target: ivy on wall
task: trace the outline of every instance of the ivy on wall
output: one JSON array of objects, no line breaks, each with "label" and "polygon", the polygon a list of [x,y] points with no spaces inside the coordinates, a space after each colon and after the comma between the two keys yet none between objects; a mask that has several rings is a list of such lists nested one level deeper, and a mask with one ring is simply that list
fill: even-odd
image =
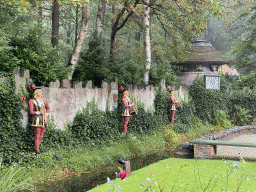
[{"label": "ivy on wall", "polygon": [[8,161],[8,163],[14,162],[19,160],[20,153],[24,148],[24,141],[21,137],[21,132],[24,132],[24,129],[21,124],[21,119],[22,115],[21,113],[22,105],[22,101],[20,97],[15,93],[15,81],[13,76],[6,78],[4,82],[0,84],[0,112],[1,116],[0,125],[0,153],[3,158],[4,162]]}]

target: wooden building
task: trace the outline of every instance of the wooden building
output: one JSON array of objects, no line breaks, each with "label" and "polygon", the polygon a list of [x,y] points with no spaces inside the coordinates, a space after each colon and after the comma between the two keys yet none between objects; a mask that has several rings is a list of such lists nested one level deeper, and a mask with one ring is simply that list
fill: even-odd
[{"label": "wooden building", "polygon": [[218,51],[209,43],[208,43],[204,40],[198,40],[194,42],[193,42],[190,47],[187,51],[186,54],[187,54],[187,58],[185,61],[177,63],[171,63],[180,67],[181,71],[178,77],[178,81],[181,87],[182,86],[187,86],[193,84],[193,83],[198,76],[199,75],[209,74],[214,73],[218,70],[220,66],[225,64],[229,64],[229,62],[222,57],[219,51]]}]

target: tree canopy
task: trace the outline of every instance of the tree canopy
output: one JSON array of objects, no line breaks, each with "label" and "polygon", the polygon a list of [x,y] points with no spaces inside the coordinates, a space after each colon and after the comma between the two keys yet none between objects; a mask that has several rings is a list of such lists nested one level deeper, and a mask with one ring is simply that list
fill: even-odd
[{"label": "tree canopy", "polygon": [[[73,80],[80,81],[93,80],[96,86],[100,85],[100,81],[110,81],[117,77],[122,84],[143,84],[143,67],[146,62],[144,44],[145,28],[143,6],[149,6],[149,30],[151,55],[149,77],[149,83],[156,84],[164,77],[168,85],[175,85],[177,69],[169,63],[183,61],[186,57],[185,50],[196,37],[206,30],[206,34],[214,41],[214,36],[219,38],[218,43],[212,44],[219,48],[221,52],[225,53],[238,42],[234,41],[226,46],[222,42],[229,37],[228,30],[223,28],[222,21],[215,21],[228,12],[232,12],[229,23],[239,23],[238,19],[246,18],[249,27],[243,34],[244,41],[239,44],[233,50],[234,60],[239,69],[239,63],[243,63],[251,71],[254,57],[254,36],[253,21],[255,12],[249,13],[250,7],[239,10],[249,14],[238,14],[231,8],[234,4],[237,10],[241,1],[227,0],[229,1],[211,0],[152,0],[148,1],[138,0],[100,0],[96,1],[82,0],[73,1],[69,0],[48,1],[38,0],[0,0],[0,35],[4,38],[0,38],[1,75],[9,74],[17,67],[30,70],[33,81],[38,85],[47,85],[56,79],[68,78],[71,69],[68,65],[83,30],[84,6],[88,7],[90,19],[86,27],[87,32],[82,43],[82,49],[78,51],[77,64],[74,68]],[[54,14],[59,14],[56,21],[59,27],[54,28],[52,18]],[[244,60],[238,58],[246,52],[248,57]],[[54,2],[59,4],[58,10],[54,10]],[[217,34],[215,28],[220,29]],[[52,45],[53,35],[55,41]],[[250,51],[242,51],[246,49]]]}]

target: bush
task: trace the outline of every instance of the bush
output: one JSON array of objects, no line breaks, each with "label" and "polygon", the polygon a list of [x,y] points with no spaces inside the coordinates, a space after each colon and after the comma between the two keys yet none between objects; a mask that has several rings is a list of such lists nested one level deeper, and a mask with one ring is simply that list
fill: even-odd
[{"label": "bush", "polygon": [[117,118],[112,117],[112,113],[116,113],[114,112],[108,112],[100,111],[97,107],[94,100],[92,101],[87,103],[86,107],[84,107],[81,111],[79,110],[76,115],[74,119],[73,124],[70,128],[70,130],[73,136],[76,143],[93,145],[105,143],[106,141],[110,139],[118,133],[118,123]]},{"label": "bush", "polygon": [[[230,95],[226,88],[226,86],[222,86],[220,90],[205,90],[204,84],[204,80],[203,76],[200,76],[195,82],[194,84],[189,87],[189,94],[191,97],[194,103],[197,115],[200,119],[208,121],[212,121],[212,120],[214,116],[214,111],[217,110],[229,111],[229,106],[231,105],[230,100]],[[221,83],[222,85],[222,81],[221,79]]]},{"label": "bush", "polygon": [[100,87],[103,80],[104,81],[112,80],[111,78],[110,67],[108,61],[108,59],[104,56],[104,52],[103,47],[101,47],[99,39],[94,37],[89,42],[89,46],[88,50],[82,51],[78,61],[78,63],[74,71],[73,75],[72,80],[76,81],[80,81],[84,82],[91,79],[94,84],[94,86]]},{"label": "bush", "polygon": [[227,128],[231,127],[231,123],[228,119],[228,116],[225,111],[219,110],[215,110],[214,113],[214,117],[212,121],[212,124],[216,126]]},{"label": "bush", "polygon": [[3,163],[10,163],[19,161],[20,157],[20,152],[24,149],[25,145],[24,140],[20,137],[22,132],[24,131],[22,126],[20,120],[22,116],[21,112],[22,106],[22,102],[19,96],[15,92],[15,82],[14,77],[9,77],[5,79],[4,83],[0,84],[0,147],[0,157],[3,156]]},{"label": "bush", "polygon": [[249,120],[252,120],[256,115],[256,90],[250,90],[244,91],[240,90],[238,91],[234,91],[230,99],[232,104],[230,107],[230,115],[232,115],[237,112],[235,105],[239,106],[249,111],[248,113],[251,117],[248,116]]},{"label": "bush", "polygon": [[176,122],[180,122],[180,123],[189,125],[193,124],[193,121],[196,116],[196,110],[195,105],[192,99],[188,99],[190,100],[184,101],[182,102],[182,106],[178,108],[175,114],[175,120]]},{"label": "bush", "polygon": [[57,79],[61,80],[67,78],[69,70],[67,67],[68,59],[65,55],[66,49],[61,49],[61,45],[60,47],[53,48],[48,39],[45,38],[38,28],[34,27],[34,28],[29,30],[26,35],[21,37],[19,36],[12,36],[9,42],[9,46],[14,48],[10,50],[11,54],[17,58],[19,62],[19,67],[22,69],[29,69],[30,73],[30,77],[37,86],[47,86],[51,81],[55,81]]},{"label": "bush", "polygon": [[234,105],[235,107],[235,113],[233,115],[233,122],[234,124],[239,126],[246,125],[250,123],[250,119],[253,117],[249,114],[250,111],[245,109],[238,105]]}]

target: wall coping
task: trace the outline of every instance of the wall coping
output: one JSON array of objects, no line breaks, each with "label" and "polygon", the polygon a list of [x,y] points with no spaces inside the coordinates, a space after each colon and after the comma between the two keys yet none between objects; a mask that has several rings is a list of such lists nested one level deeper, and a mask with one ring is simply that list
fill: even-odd
[{"label": "wall coping", "polygon": [[[247,126],[237,126],[224,131],[219,132],[219,133],[207,135],[205,136],[201,136],[200,138],[194,139],[197,140],[219,140],[229,136],[232,135],[247,131],[252,131],[256,133],[256,126],[254,125],[249,125]],[[191,142],[193,141],[192,139]]]}]

